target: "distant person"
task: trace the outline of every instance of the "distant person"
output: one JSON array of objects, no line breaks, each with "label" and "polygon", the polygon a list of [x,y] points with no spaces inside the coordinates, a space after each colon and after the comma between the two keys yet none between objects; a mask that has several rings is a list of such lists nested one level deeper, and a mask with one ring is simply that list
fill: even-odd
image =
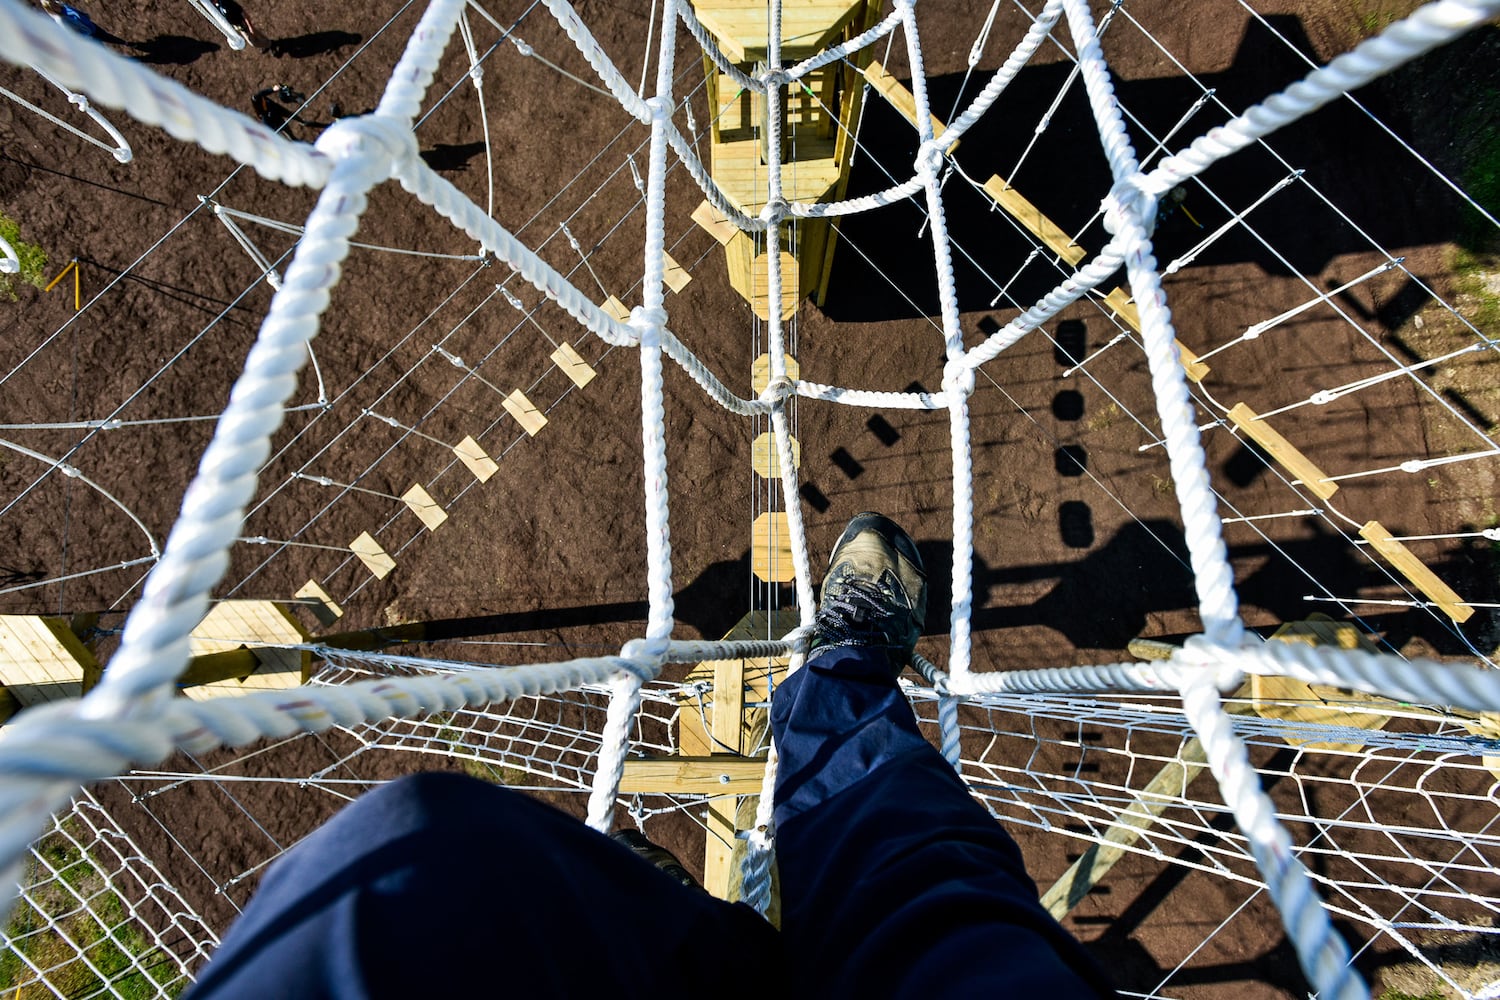
[{"label": "distant person", "polygon": [[888,518],[868,512],[852,520],[833,549],[806,665],[775,687],[769,719],[780,758],[775,790],[781,933],[743,904],[730,904],[703,892],[671,854],[637,834],[608,838],[534,798],[459,774],[432,773],[400,779],[362,796],[270,867],[255,895],[186,995],[191,1000],[266,1000],[273,997],[376,1000],[429,996],[676,997],[710,988],[715,997],[940,998],[998,997],[1019,1000],[1102,1000],[1115,992],[1085,950],[1042,908],[1017,845],[922,734],[896,676],[909,660],[926,618],[927,577],[915,542]]},{"label": "distant person", "polygon": [[86,13],[68,4],[53,0],[41,0],[41,6],[55,21],[88,38],[95,38],[102,34],[100,30]]},{"label": "distant person", "polygon": [[268,41],[256,31],[252,22],[237,0],[211,0],[214,6],[231,26],[252,46],[259,49],[266,49],[277,55],[274,43]]},{"label": "distant person", "polygon": [[284,84],[277,83],[256,92],[251,99],[252,107],[261,123],[274,130],[281,130],[289,121],[302,121],[294,114],[294,109],[305,101],[304,95]]}]

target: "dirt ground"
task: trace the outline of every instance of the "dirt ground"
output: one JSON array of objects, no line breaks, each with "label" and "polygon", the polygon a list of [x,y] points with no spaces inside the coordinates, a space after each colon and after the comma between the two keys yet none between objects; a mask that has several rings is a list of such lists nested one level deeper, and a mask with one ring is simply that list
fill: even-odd
[{"label": "dirt ground", "polygon": [[[615,647],[641,630],[645,606],[638,365],[630,351],[610,351],[517,281],[508,284],[535,322],[495,292],[502,267],[355,249],[293,401],[243,534],[301,545],[237,545],[219,596],[285,598],[314,578],[345,606],[340,629],[470,615],[502,616],[505,646],[473,653],[511,663]],[[316,194],[275,184],[111,112],[136,154],[125,166],[10,103],[0,104],[0,209],[50,255],[49,275],[78,258],[86,308],[75,316],[68,288],[0,303],[0,412],[6,438],[81,469],[163,541],[213,423],[205,420],[82,430],[9,425],[210,416],[221,409],[272,293],[201,199],[290,223],[305,219]],[[1099,306],[1082,303],[987,366],[972,404],[976,540],[974,663],[989,670],[1118,660],[1132,637],[1185,635],[1198,627],[1171,477],[1158,447],[1143,355]],[[1324,304],[1216,357],[1199,402],[1204,422],[1242,400],[1260,413],[1465,343],[1432,292],[1457,295],[1452,262],[1470,218],[1454,195],[1355,105],[1341,104],[1214,169],[1156,233],[1163,263],[1184,253],[1295,170],[1305,173],[1166,281],[1180,339],[1199,353],[1380,265],[1386,247],[1406,263],[1332,298],[1368,338]],[[587,291],[637,305],[643,220],[630,163],[645,171],[644,133],[612,102],[520,51],[475,18],[478,49],[499,45],[484,75],[496,218]],[[1349,539],[1372,518],[1399,534],[1455,533],[1495,526],[1493,459],[1346,481],[1333,503],[1340,517],[1288,517],[1226,526],[1247,623],[1262,630],[1317,610],[1360,621],[1399,651],[1463,654],[1465,644],[1444,618],[1406,607],[1309,603],[1303,597],[1405,599],[1397,579]],[[1305,67],[1270,31],[1323,61],[1413,4],[1257,2],[1264,25],[1235,4],[1130,0],[1104,39],[1139,149],[1180,122],[1206,86],[1235,111],[1296,77]],[[252,93],[280,82],[310,95],[299,117],[314,123],[372,108],[421,7],[400,3],[267,5],[253,14],[286,53],[232,52],[185,3],[146,0],[95,15],[129,53],[202,94],[247,112]],[[846,220],[826,307],[803,303],[794,328],[804,378],[877,389],[937,388],[943,366],[930,252],[916,206]],[[715,408],[679,369],[665,376],[678,635],[718,638],[755,602],[791,599],[749,577],[750,515],[766,502],[750,466],[751,426]],[[951,509],[948,421],[943,413],[865,411],[804,402],[796,410],[810,546],[822,554],[852,513],[877,508],[899,519],[920,540],[935,584],[930,606],[945,608]],[[1498,415],[1489,355],[1458,360],[1433,373],[1434,394],[1403,378],[1278,418],[1276,427],[1332,475],[1476,450]],[[1105,238],[1093,215],[1109,176],[1077,82],[1023,158],[1071,63],[1048,46],[955,154],[970,176],[1002,175],[1092,250]],[[190,901],[221,927],[254,878],[221,894],[208,887],[304,832],[340,804],[322,792],[279,787],[235,794],[192,782],[134,813],[120,788],[104,791],[163,870],[186,869],[166,831],[188,845],[209,871],[181,876]],[[1249,894],[1241,885],[1130,856],[1069,920],[1131,990],[1148,991]],[[144,534],[99,493],[14,451],[0,450],[0,588],[138,561],[152,550]],[[1459,182],[1478,135],[1496,126],[1493,27],[1360,93],[1361,103]],[[761,333],[728,283],[717,244],[688,218],[702,196],[678,168],[668,189],[667,245],[694,281],[668,301],[671,327],[725,381],[746,395]],[[945,190],[966,336],[971,344],[1058,280],[1003,217],[955,176]],[[1201,998],[1299,995],[1304,988],[1273,911],[1255,902],[1173,979],[1168,995]],[[417,136],[430,163],[483,205],[488,197],[484,124],[456,42],[446,56]],[[990,5],[972,0],[922,7],[922,42],[936,110],[973,97],[984,77],[964,81],[970,47]],[[1219,428],[1204,435],[1214,485],[1241,516],[1280,514],[1314,505],[1236,438]],[[136,565],[0,594],[0,611],[32,613],[106,612],[104,626],[118,627],[147,567]],[[371,245],[466,256],[476,248],[408,194],[387,183],[373,194],[357,239]],[[850,193],[874,191],[910,173],[911,131],[892,110],[874,101],[865,113]],[[631,82],[640,79],[651,4],[579,2],[579,11]],[[1493,550],[1470,539],[1423,543],[1421,557],[1469,601],[1495,601]],[[485,6],[539,54],[587,80],[587,69],[546,13],[498,0]],[[250,766],[269,772],[336,767],[354,745],[337,734]],[[1068,865],[1072,842],[1025,830],[1018,836],[1041,885]],[[431,534],[390,497],[421,481],[451,517]],[[993,69],[1025,27],[1020,11],[1002,5],[977,69]],[[398,561],[383,581],[338,548],[368,529]],[[480,485],[445,447],[472,434],[501,465],[497,477]],[[600,376],[578,391],[551,365],[552,339],[572,342]],[[499,396],[519,386],[549,417],[534,439],[504,413]],[[62,115],[66,104],[31,74],[6,66],[0,84]],[[295,237],[245,223],[263,253],[283,264]],[[375,779],[437,759],[368,755]],[[1177,143],[1226,118],[1212,104],[1184,119]],[[701,82],[700,60],[679,35],[680,88]],[[702,836],[687,827],[665,837],[696,867]],[[1471,642],[1496,645],[1490,611],[1463,627]],[[935,620],[922,649],[940,661],[948,624]],[[900,42],[882,58],[899,78],[910,74]],[[699,90],[691,110],[702,132],[709,114]],[[433,345],[481,373],[467,379]],[[405,436],[366,410],[421,430]],[[319,129],[294,122],[288,132],[310,141]],[[353,494],[297,475],[360,485]],[[1375,972],[1389,955],[1378,945],[1365,960]],[[1101,348],[1082,374],[1061,372]]]}]

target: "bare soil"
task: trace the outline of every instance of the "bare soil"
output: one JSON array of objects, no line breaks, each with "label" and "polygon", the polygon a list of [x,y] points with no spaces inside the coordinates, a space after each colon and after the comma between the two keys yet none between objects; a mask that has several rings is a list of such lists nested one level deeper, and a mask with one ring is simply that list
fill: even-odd
[{"label": "bare soil", "polygon": [[[510,283],[536,324],[494,292],[505,268],[355,249],[313,349],[331,406],[288,414],[243,534],[338,548],[368,529],[398,561],[393,575],[376,581],[355,558],[315,547],[237,546],[219,596],[285,598],[315,578],[345,606],[341,629],[471,615],[504,616],[503,645],[461,653],[508,663],[616,647],[643,628],[645,591],[637,358],[587,337],[529,287]],[[7,102],[0,111],[0,207],[60,266],[80,260],[86,309],[75,315],[68,287],[0,306],[0,423],[209,416],[222,409],[271,292],[198,196],[290,223],[305,219],[316,194],[282,187],[112,112],[136,151],[126,166]],[[1160,448],[1143,354],[1132,342],[1115,344],[1067,380],[1060,373],[1116,336],[1108,312],[1084,303],[987,366],[971,404],[975,497],[974,663],[990,670],[1118,660],[1132,637],[1186,635],[1199,625],[1170,474]],[[1166,282],[1181,340],[1201,353],[1382,263],[1384,246],[1406,263],[1332,299],[1367,335],[1362,337],[1325,304],[1215,358],[1200,401],[1204,422],[1241,399],[1260,412],[1452,347],[1429,290],[1452,293],[1452,243],[1469,219],[1454,195],[1356,107],[1342,101],[1258,148],[1214,167],[1156,234],[1159,259],[1172,261],[1296,169],[1306,172]],[[626,153],[645,171],[644,133],[613,103],[500,41],[484,78],[497,218],[587,291],[637,305],[643,218]],[[301,117],[316,122],[373,108],[420,7],[315,1],[251,10],[264,34],[294,41],[287,56],[231,51],[185,3],[149,0],[94,14],[132,53],[202,94],[248,112],[251,93],[280,82],[312,95]],[[1247,623],[1261,629],[1339,607],[1303,596],[1404,598],[1394,578],[1349,540],[1355,525],[1376,518],[1397,534],[1455,532],[1494,525],[1494,461],[1348,480],[1333,503],[1346,520],[1295,517],[1226,526]],[[1149,991],[1183,959],[1171,995],[1202,998],[1300,995],[1304,988],[1274,913],[1260,899],[1195,955],[1188,953],[1250,894],[1242,885],[1130,856],[1069,920],[1131,990]],[[827,306],[802,305],[794,331],[802,375],[820,382],[894,390],[940,384],[943,363],[930,254],[916,206],[845,220]],[[755,586],[749,574],[750,514],[765,507],[765,487],[750,470],[751,425],[720,411],[675,367],[665,377],[678,635],[718,638],[755,602],[790,601],[789,590]],[[851,514],[874,508],[898,518],[922,543],[941,609],[951,552],[949,427],[945,414],[803,404],[796,411],[810,546],[822,554]],[[1234,111],[1302,74],[1301,61],[1236,4],[1131,0],[1104,39],[1139,149],[1180,121],[1207,84]],[[323,820],[341,801],[315,789],[188,783],[132,809],[122,789],[107,790],[127,826],[200,911],[223,926],[254,880],[221,886]],[[1109,177],[1078,83],[1016,169],[1071,64],[1049,45],[956,154],[977,180],[999,172],[1092,250],[1105,238],[1093,215]],[[1435,372],[1436,396],[1403,378],[1278,418],[1275,426],[1332,475],[1479,448],[1455,411],[1487,432],[1496,417],[1492,367]],[[0,569],[16,586],[148,556],[147,538],[99,493],[16,452],[0,450]],[[6,429],[4,436],[78,468],[135,513],[160,544],[213,425],[201,420],[92,430]],[[1459,181],[1475,128],[1494,128],[1495,103],[1470,97],[1492,82],[1496,32],[1488,28],[1362,92],[1359,101]],[[695,280],[667,302],[673,330],[742,394],[764,335],[728,284],[716,243],[688,219],[701,197],[680,168],[673,172],[666,213],[669,249]],[[994,301],[1030,250],[1009,222],[955,176],[945,188],[965,330],[971,344],[1057,280],[1056,268],[1036,260]],[[483,123],[456,42],[431,93],[454,91],[418,128],[424,156],[482,205],[488,193]],[[1269,24],[1314,59],[1331,58],[1412,3],[1259,3]],[[972,0],[922,7],[922,50],[939,114],[978,92],[981,74],[964,84],[967,53],[990,5]],[[1222,429],[1204,437],[1214,485],[1241,515],[1275,514],[1308,506],[1275,469]],[[6,613],[107,612],[102,624],[117,628],[146,567],[135,566],[0,595]],[[473,244],[389,183],[373,193],[357,239],[374,245],[464,255]],[[909,173],[913,138],[897,114],[875,101],[866,110],[850,193],[873,191]],[[640,79],[650,4],[581,2],[578,9],[630,81]],[[1452,629],[1424,610],[1363,605],[1353,611],[1395,649],[1463,653]],[[1491,547],[1427,542],[1419,554],[1468,600],[1496,599]],[[337,733],[249,761],[237,772],[300,776],[339,764],[355,744]],[[298,472],[393,495],[420,481],[451,513],[431,534],[395,501],[293,477]],[[447,445],[473,434],[500,463],[500,474],[481,486],[444,446],[360,415],[371,409]],[[592,78],[553,21],[532,12],[517,36],[569,72]],[[1066,868],[1073,842],[1024,829],[1017,834],[1042,886]],[[600,376],[578,391],[551,365],[549,338],[572,342]],[[519,387],[549,416],[545,429],[528,438],[500,407],[500,394]],[[994,68],[1025,26],[1021,13],[1003,4],[978,69]],[[31,73],[2,67],[0,83],[62,115],[66,104]],[[442,757],[366,754],[360,778],[444,764]],[[696,868],[702,832],[664,826],[658,835]],[[263,253],[281,262],[294,237],[247,224]],[[1187,118],[1176,144],[1226,118],[1212,104]],[[683,90],[702,80],[685,34],[677,47]],[[922,649],[940,659],[948,625],[936,619]],[[315,372],[306,369],[294,405],[318,403]],[[507,25],[528,7],[500,0],[487,6]],[[485,378],[464,378],[431,345],[439,344]],[[884,59],[899,78],[910,75],[900,42]],[[1492,625],[1481,611],[1465,630],[1480,642]],[[1379,944],[1363,959],[1372,972],[1391,959]],[[709,119],[700,91],[691,107],[700,133]],[[480,51],[498,35],[475,19]]]}]

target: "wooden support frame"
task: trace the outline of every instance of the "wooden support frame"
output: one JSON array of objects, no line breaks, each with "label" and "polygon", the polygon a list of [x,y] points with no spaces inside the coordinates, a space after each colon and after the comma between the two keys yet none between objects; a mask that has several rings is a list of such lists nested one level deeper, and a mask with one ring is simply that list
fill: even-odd
[{"label": "wooden support frame", "polygon": [[620,789],[622,793],[660,793],[706,795],[733,794],[758,794],[761,789],[764,775],[765,759],[718,754],[703,756],[659,756],[627,759]]},{"label": "wooden support frame", "polygon": [[1325,473],[1284,437],[1256,414],[1249,406],[1242,402],[1232,407],[1227,415],[1231,422],[1271,456],[1315,495],[1324,500],[1330,499],[1339,488],[1337,482],[1329,482]]},{"label": "wooden support frame", "polygon": [[1401,542],[1397,540],[1377,521],[1371,520],[1361,528],[1360,535],[1429,599],[1435,603],[1456,623],[1465,622],[1472,616],[1474,609],[1464,604],[1462,598],[1445,583]]}]

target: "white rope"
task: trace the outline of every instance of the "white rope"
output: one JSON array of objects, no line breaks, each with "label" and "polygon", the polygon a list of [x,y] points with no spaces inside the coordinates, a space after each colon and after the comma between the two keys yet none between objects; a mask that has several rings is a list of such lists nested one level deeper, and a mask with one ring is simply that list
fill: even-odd
[{"label": "white rope", "polygon": [[0,274],[14,274],[19,273],[21,266],[18,254],[8,241],[0,235]]},{"label": "white rope", "polygon": [[241,51],[246,47],[247,41],[224,17],[214,4],[206,0],[189,0],[189,4],[219,30],[224,36],[230,48],[235,51]]},{"label": "white rope", "polygon": [[36,72],[65,95],[70,103],[77,107],[109,134],[114,144],[106,143],[27,101],[7,89],[0,88],[0,93],[79,138],[108,152],[120,163],[129,163],[133,157],[133,152],[127,140],[98,110],[92,107],[84,95],[75,93],[37,67],[33,67]]},{"label": "white rope", "polygon": [[0,0],[0,58],[45,72],[69,89],[86,95],[98,104],[124,111],[145,124],[160,126],[175,138],[196,143],[209,152],[226,154],[268,178],[299,186],[321,186],[327,179],[333,163],[306,144],[291,142],[242,114],[234,113],[139,65],[60,27],[44,15],[28,10],[15,0]]}]

